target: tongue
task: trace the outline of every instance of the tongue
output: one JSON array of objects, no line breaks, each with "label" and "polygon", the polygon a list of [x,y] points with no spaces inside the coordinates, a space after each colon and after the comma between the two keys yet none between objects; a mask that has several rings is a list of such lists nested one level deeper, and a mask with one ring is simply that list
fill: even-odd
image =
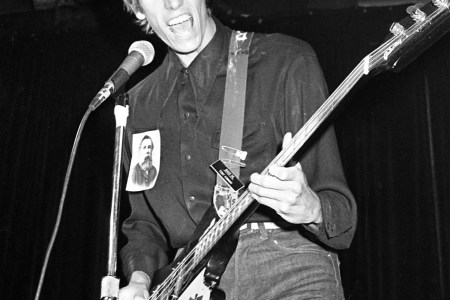
[{"label": "tongue", "polygon": [[186,21],[176,25],[171,26],[172,31],[176,34],[184,34],[190,31],[191,29],[191,21],[189,20]]}]

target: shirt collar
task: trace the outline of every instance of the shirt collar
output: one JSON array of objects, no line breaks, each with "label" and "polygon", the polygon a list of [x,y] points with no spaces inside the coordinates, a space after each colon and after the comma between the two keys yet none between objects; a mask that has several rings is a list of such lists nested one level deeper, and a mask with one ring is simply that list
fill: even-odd
[{"label": "shirt collar", "polygon": [[[228,53],[229,40],[231,36],[231,30],[223,25],[220,21],[213,17],[216,25],[216,31],[212,39],[209,43],[197,56],[187,68],[189,70],[190,78],[196,98],[200,101],[204,101],[208,95],[211,88],[218,74],[226,74],[226,64]],[[178,57],[172,49],[169,49],[168,58],[169,67],[168,70],[168,79],[175,80],[179,73],[184,67]]]}]

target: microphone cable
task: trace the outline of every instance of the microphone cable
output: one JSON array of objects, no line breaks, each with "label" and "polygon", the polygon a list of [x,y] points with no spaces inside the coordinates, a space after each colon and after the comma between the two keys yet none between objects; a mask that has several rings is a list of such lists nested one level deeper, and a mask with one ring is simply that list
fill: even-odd
[{"label": "microphone cable", "polygon": [[111,95],[121,88],[129,78],[139,67],[147,65],[153,60],[155,52],[151,43],[146,40],[133,42],[128,51],[128,55],[117,70],[105,84],[104,86],[94,98],[89,106],[82,119],[75,137],[65,177],[55,226],[47,249],[37,289],[34,300],[38,300],[40,295],[50,255],[59,229],[61,218],[66,196],[67,189],[76,153],[84,126],[91,112],[93,111]]},{"label": "microphone cable", "polygon": [[94,110],[90,107],[85,113],[81,121],[77,131],[71,152],[62,190],[56,221],[52,235],[49,244],[47,248],[43,265],[41,271],[39,281],[34,300],[39,300],[40,295],[44,280],[51,252],[53,248],[60,225],[62,213],[64,206],[67,190],[72,170],[73,164],[83,129],[90,114]]}]

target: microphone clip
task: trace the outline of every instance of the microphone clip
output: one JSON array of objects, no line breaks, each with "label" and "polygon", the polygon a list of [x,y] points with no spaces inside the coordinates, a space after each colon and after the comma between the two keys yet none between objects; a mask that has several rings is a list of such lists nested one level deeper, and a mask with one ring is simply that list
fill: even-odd
[{"label": "microphone clip", "polygon": [[114,93],[114,89],[115,89],[114,85],[111,81],[107,81],[104,86],[98,93],[94,98],[89,106],[89,108],[92,112],[112,94]]}]

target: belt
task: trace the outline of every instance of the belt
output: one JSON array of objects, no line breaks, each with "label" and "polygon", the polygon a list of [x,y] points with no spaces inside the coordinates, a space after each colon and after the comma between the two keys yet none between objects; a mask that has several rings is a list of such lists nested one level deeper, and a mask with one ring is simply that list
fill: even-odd
[{"label": "belt", "polygon": [[263,226],[266,230],[280,229],[281,227],[272,222],[253,222],[251,223],[247,223],[243,225],[238,229],[241,230],[246,230],[244,229],[256,230],[260,228],[259,226]]}]

